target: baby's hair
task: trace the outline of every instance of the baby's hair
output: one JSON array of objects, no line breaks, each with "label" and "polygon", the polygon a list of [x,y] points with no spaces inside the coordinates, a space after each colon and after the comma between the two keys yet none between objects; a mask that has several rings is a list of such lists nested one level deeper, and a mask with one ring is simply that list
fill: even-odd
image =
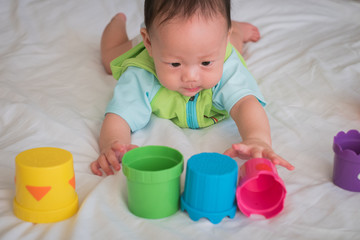
[{"label": "baby's hair", "polygon": [[213,17],[219,13],[227,20],[228,28],[229,30],[231,26],[230,5],[231,0],[145,0],[144,7],[144,17],[145,25],[149,32],[156,18],[160,19],[159,25],[177,17],[182,17],[186,19],[191,17],[198,12],[202,16],[209,18]]}]

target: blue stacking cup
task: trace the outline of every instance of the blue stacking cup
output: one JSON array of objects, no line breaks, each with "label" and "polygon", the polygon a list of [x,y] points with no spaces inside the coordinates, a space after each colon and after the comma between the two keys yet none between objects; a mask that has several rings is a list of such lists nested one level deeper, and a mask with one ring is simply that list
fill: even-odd
[{"label": "blue stacking cup", "polygon": [[228,156],[217,153],[201,153],[191,157],[187,162],[187,167],[184,192],[181,197],[181,209],[182,211],[186,210],[192,220],[196,221],[203,217],[207,218],[214,224],[220,223],[222,219],[227,216],[233,219],[237,211],[235,197],[238,173],[238,166],[235,160],[234,160]]}]

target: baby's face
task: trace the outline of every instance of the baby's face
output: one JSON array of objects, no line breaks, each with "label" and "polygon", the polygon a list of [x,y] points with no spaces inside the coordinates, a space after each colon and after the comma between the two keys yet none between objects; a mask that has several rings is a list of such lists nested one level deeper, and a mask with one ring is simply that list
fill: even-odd
[{"label": "baby's face", "polygon": [[171,90],[176,91],[185,96],[193,96],[202,90],[214,87],[220,80],[222,76],[226,47],[229,40],[229,33],[226,20],[221,14],[212,18],[204,18],[196,15],[187,20],[181,19],[174,19],[161,25],[154,24],[149,37],[144,36],[144,43],[154,60],[157,75],[160,82],[163,86]]}]

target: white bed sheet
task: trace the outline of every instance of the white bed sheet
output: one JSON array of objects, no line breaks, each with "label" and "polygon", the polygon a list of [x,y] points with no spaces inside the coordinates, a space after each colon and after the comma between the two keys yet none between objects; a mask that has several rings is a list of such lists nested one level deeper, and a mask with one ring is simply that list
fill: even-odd
[{"label": "white bed sheet", "polygon": [[[126,203],[127,194],[126,179],[121,172],[109,177],[94,176],[89,169],[89,163],[98,157],[99,150],[97,141],[106,105],[112,95],[115,80],[104,73],[100,60],[99,44],[102,31],[112,16],[121,11],[127,14],[127,24],[129,37],[137,36],[142,18],[143,1],[139,0],[70,1],[1,0],[0,14],[0,239],[253,239],[360,239],[360,194],[343,190],[332,183],[333,154],[332,141],[337,132],[360,128],[360,2],[353,0],[302,0],[259,0],[255,1],[233,0],[232,19],[251,22],[259,27],[262,37],[259,42],[246,44],[244,55],[250,70],[255,77],[268,103],[266,108],[272,129],[273,145],[276,151],[297,167],[293,172],[278,167],[279,175],[284,180],[288,192],[284,209],[277,217],[267,220],[251,220],[238,211],[234,219],[225,218],[217,226],[203,218],[196,222],[192,221],[186,213],[179,211],[173,216],[157,220],[148,220],[136,217],[129,212]],[[67,220],[51,224],[34,224],[23,221],[15,217],[12,210],[12,202],[15,195],[15,156],[23,150],[43,146],[60,147],[73,153],[76,184],[80,205],[78,213]],[[186,160],[194,154],[202,152],[222,152],[240,139],[232,120],[227,120],[209,128],[198,130],[180,129],[167,120],[153,118],[146,128],[133,134],[133,143],[140,145],[166,145],[180,150]],[[185,171],[181,179],[183,189]],[[240,166],[245,161],[237,159]]]}]

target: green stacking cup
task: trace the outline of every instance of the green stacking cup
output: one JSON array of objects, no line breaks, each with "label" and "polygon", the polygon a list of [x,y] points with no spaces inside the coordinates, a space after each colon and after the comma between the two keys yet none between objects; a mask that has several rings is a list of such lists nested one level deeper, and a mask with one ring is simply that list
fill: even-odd
[{"label": "green stacking cup", "polygon": [[175,213],[179,209],[180,187],[180,177],[183,170],[183,157],[181,153],[175,149],[163,146],[147,146],[134,149],[126,153],[122,159],[122,167],[124,175],[127,177],[128,197],[128,206],[130,211],[136,216],[144,218],[155,219],[167,217]]}]

